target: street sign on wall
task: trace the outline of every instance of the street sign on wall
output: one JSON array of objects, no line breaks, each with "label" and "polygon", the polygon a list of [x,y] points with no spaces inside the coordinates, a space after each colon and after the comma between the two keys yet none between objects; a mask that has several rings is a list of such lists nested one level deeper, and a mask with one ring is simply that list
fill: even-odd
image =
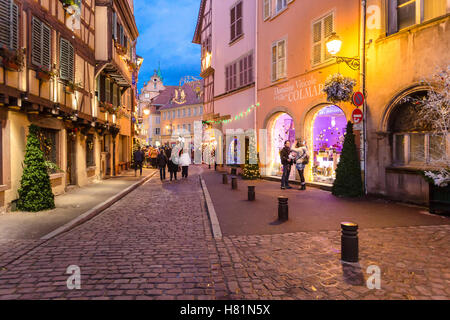
[{"label": "street sign on wall", "polygon": [[352,117],[354,125],[355,124],[359,124],[363,119],[363,113],[360,109],[355,109],[352,113]]},{"label": "street sign on wall", "polygon": [[352,97],[352,101],[354,105],[358,107],[362,105],[363,105],[364,101],[364,95],[360,92],[355,92]]}]

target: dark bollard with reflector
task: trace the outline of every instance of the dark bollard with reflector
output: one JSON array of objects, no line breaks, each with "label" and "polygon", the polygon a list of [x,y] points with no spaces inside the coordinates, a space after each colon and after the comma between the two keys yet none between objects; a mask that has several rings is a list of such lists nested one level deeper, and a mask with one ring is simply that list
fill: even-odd
[{"label": "dark bollard with reflector", "polygon": [[347,262],[358,262],[359,251],[358,242],[358,226],[356,223],[348,222],[341,222],[341,260]]},{"label": "dark bollard with reflector", "polygon": [[227,173],[223,173],[222,176],[222,182],[223,184],[227,184],[228,182],[228,177]]},{"label": "dark bollard with reflector", "polygon": [[279,196],[278,199],[278,220],[281,221],[287,221],[288,219],[288,198],[283,196]]},{"label": "dark bollard with reflector", "polygon": [[232,180],[231,186],[233,190],[236,190],[237,188],[237,177],[232,176],[234,177],[231,178]]},{"label": "dark bollard with reflector", "polygon": [[248,186],[248,200],[250,201],[254,201],[255,199],[255,186]]}]

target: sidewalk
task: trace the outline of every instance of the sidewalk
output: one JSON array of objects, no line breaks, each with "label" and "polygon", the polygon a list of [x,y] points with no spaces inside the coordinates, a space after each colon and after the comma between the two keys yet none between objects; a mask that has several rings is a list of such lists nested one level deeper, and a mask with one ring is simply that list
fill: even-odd
[{"label": "sidewalk", "polygon": [[[211,197],[220,225],[221,230],[224,235],[255,235],[318,231],[335,231],[340,230],[340,222],[349,221],[357,223],[360,228],[379,228],[417,226],[450,225],[450,218],[429,214],[427,208],[403,204],[395,203],[379,199],[344,199],[333,196],[330,192],[310,187],[305,191],[299,191],[297,186],[289,190],[281,190],[279,182],[263,180],[247,181],[238,177],[238,190],[231,190],[231,178],[229,177],[227,185],[222,184],[222,172],[203,166],[203,177]],[[278,223],[278,202],[277,197],[281,195],[287,196],[289,200],[289,220],[284,223]],[[247,199],[247,185],[256,185],[256,201],[250,203]]]},{"label": "sidewalk", "polygon": [[134,177],[134,170],[125,171],[119,176],[93,183],[83,187],[76,187],[70,190],[65,194],[55,197],[55,201],[56,209],[34,213],[30,212],[11,212],[0,215],[0,240],[4,239],[13,240],[29,240],[38,239],[79,216],[94,207],[110,198],[130,186],[144,178],[155,171],[151,169],[144,169],[142,177],[138,176]]}]

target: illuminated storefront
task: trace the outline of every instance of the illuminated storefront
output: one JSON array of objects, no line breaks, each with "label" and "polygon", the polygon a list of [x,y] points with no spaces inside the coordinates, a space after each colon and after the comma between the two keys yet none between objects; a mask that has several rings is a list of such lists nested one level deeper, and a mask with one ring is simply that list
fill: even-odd
[{"label": "illuminated storefront", "polygon": [[344,113],[339,107],[332,105],[322,108],[315,116],[312,125],[312,140],[309,144],[311,152],[312,164],[311,162],[312,178],[313,182],[332,184],[335,178],[335,173],[342,149],[346,125],[347,121]]}]

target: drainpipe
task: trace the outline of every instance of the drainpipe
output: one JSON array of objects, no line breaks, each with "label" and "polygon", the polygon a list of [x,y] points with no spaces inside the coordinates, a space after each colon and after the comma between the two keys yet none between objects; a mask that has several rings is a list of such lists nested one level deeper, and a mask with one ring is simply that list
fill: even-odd
[{"label": "drainpipe", "polygon": [[[255,43],[254,48],[254,78],[255,82],[254,91],[254,103],[256,104],[258,101],[258,91],[257,93],[258,87],[258,76],[258,40],[258,21],[259,5],[260,1],[256,1],[255,8],[256,11],[255,16],[255,33],[254,31],[255,36],[254,43]],[[257,109],[259,108],[254,108],[254,126],[256,142],[256,150],[257,154],[258,154],[259,147],[258,149],[259,142],[258,138],[257,119]],[[259,168],[260,173],[261,175],[261,168]],[[257,157],[257,161],[259,161],[259,157]]]},{"label": "drainpipe", "polygon": [[362,92],[364,96],[363,113],[363,155],[364,163],[363,167],[364,173],[364,193],[367,194],[367,131],[367,104],[366,97],[367,99],[366,90],[366,16],[367,4],[366,0],[362,0],[361,3],[361,29],[360,33],[361,37],[360,41],[361,53],[361,66],[360,79],[362,86]]}]

